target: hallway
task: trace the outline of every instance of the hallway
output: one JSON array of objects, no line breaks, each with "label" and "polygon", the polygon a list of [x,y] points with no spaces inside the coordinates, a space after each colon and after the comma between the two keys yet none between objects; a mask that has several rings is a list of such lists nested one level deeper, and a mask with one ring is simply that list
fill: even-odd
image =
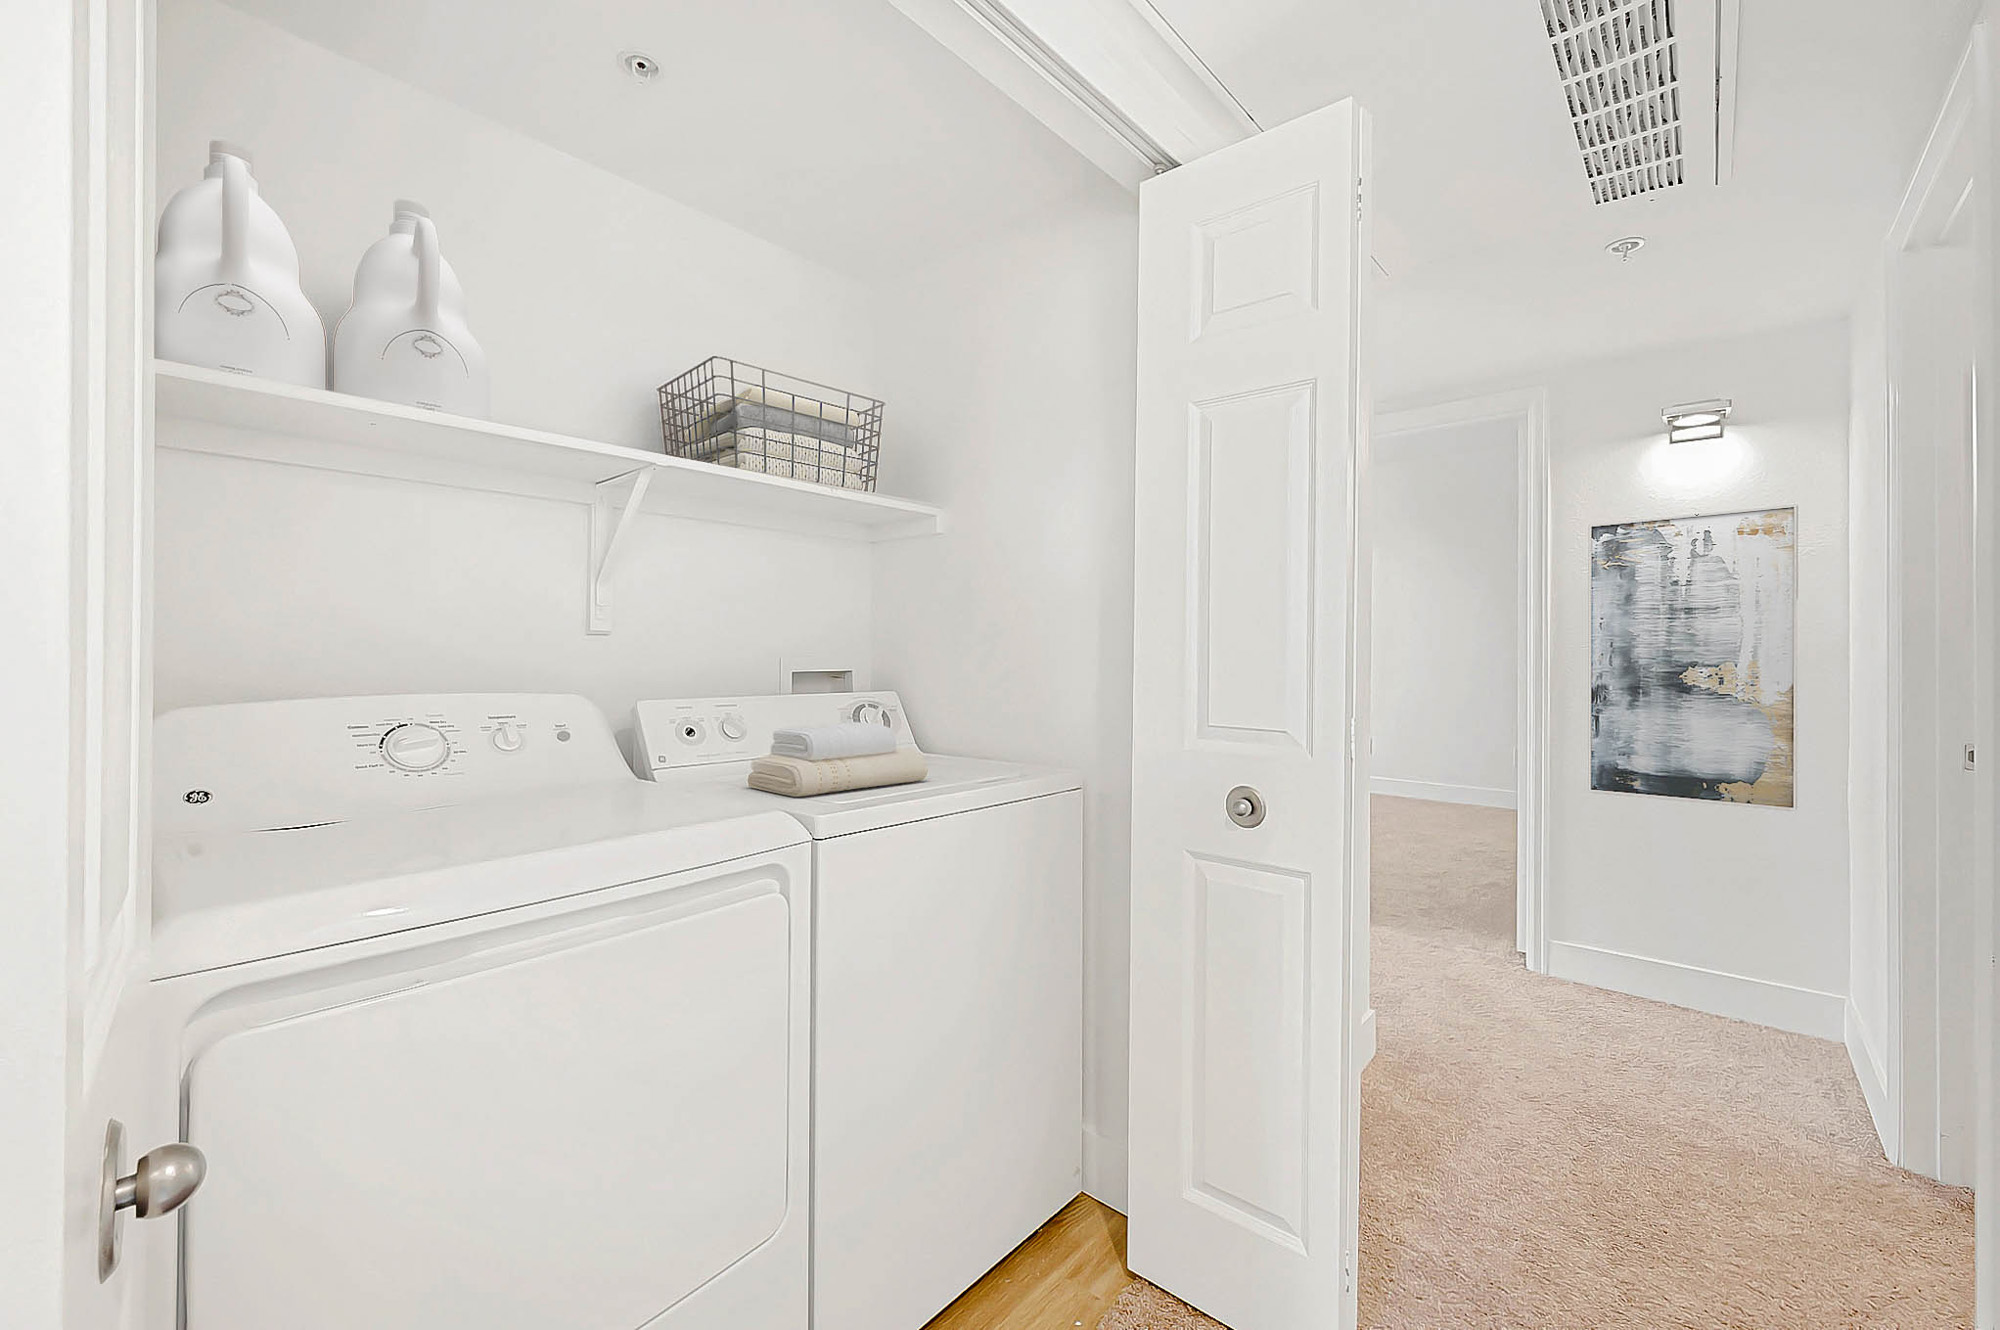
[{"label": "hallway", "polygon": [[1896,1170],[1883,1159],[1841,1046],[1528,974],[1513,949],[1513,814],[1508,811],[1377,796],[1372,803],[1372,984],[1380,1048],[1363,1084],[1361,1324],[1386,1330],[1436,1326],[1953,1327],[1972,1323],[1972,1197]]}]

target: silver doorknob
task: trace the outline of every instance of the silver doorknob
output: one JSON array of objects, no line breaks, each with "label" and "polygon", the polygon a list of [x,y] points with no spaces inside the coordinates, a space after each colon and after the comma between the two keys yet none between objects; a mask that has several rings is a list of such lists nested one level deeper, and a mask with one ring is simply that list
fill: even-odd
[{"label": "silver doorknob", "polygon": [[107,1124],[103,1151],[98,1232],[98,1268],[100,1283],[107,1279],[120,1262],[121,1222],[126,1209],[142,1220],[157,1217],[178,1210],[200,1187],[206,1173],[206,1158],[198,1148],[180,1141],[155,1148],[139,1158],[131,1175],[122,1173],[125,1134],[123,1124],[114,1119]]},{"label": "silver doorknob", "polygon": [[199,1149],[187,1143],[172,1143],[155,1148],[139,1158],[134,1173],[116,1180],[113,1195],[114,1209],[131,1209],[138,1219],[152,1218],[175,1211],[196,1192],[205,1178],[207,1160]]},{"label": "silver doorknob", "polygon": [[1230,819],[1240,827],[1251,828],[1259,826],[1264,819],[1266,810],[1262,797],[1255,789],[1247,786],[1239,786],[1232,789],[1226,797],[1225,810]]}]

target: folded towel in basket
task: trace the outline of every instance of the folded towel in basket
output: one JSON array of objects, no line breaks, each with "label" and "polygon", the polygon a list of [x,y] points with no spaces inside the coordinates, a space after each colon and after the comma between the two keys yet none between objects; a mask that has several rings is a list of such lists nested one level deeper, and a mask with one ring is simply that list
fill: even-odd
[{"label": "folded towel in basket", "polygon": [[840,446],[847,446],[853,442],[853,428],[843,420],[826,419],[817,414],[757,403],[744,402],[734,405],[731,409],[705,419],[697,426],[697,438],[706,439],[742,431],[764,431],[813,438]]},{"label": "folded towel in basket", "polygon": [[795,757],[814,761],[892,753],[897,749],[896,731],[885,725],[850,722],[817,727],[781,729],[774,732],[771,748],[771,755]]},{"label": "folded towel in basket", "polygon": [[880,408],[878,403],[844,394],[845,402],[834,402],[773,388],[767,389],[755,384],[747,384],[734,394],[713,396],[702,414],[702,426],[747,404],[767,407],[793,415],[858,427],[867,420],[871,410]]},{"label": "folded towel in basket", "polygon": [[845,451],[806,442],[791,444],[768,440],[748,440],[743,448],[734,447],[737,436],[729,435],[730,446],[703,459],[713,464],[765,474],[811,481],[825,485],[859,491],[868,490],[868,480],[858,461]]},{"label": "folded towel in basket", "polygon": [[775,755],[754,759],[748,779],[749,788],[789,797],[804,797],[917,782],[927,779],[928,767],[924,753],[911,747],[884,754],[818,761]]}]

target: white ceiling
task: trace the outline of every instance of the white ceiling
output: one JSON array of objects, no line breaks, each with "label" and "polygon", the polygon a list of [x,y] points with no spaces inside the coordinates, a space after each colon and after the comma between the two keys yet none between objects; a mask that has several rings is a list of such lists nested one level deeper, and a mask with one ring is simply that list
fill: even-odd
[{"label": "white ceiling", "polygon": [[[837,269],[866,274],[1015,225],[1084,189],[1111,188],[1092,165],[883,0],[417,0],[228,0],[288,31]],[[658,59],[660,75],[643,86],[626,75],[618,57],[632,49]]]},{"label": "white ceiling", "polygon": [[[1378,300],[1377,393],[1385,400],[1569,360],[1773,327],[1850,309],[1860,267],[1884,232],[1978,4],[1969,0],[1742,0],[1736,172],[1729,183],[1600,207],[1590,201],[1537,0],[1153,0],[1154,5],[1265,128],[1352,94],[1373,114],[1379,258],[1391,275]],[[1647,236],[1648,247],[1623,266],[1602,247],[1629,232]]]},{"label": "white ceiling", "polygon": [[[1850,309],[1859,270],[1883,232],[1979,0],[1743,0],[1735,178],[1603,208],[1590,202],[1537,0],[1151,0],[1184,40],[1265,128],[1352,94],[1373,113],[1378,258],[1389,272],[1376,308],[1378,401],[1390,401],[1584,358],[1796,323]],[[996,233],[1107,183],[1081,156],[883,0],[483,0],[472,26],[463,0],[229,0],[304,37],[836,268],[865,276]],[[622,73],[617,55],[634,48],[659,58],[663,74],[643,87]],[[1636,231],[1650,243],[1625,265],[1603,252],[1606,241]]]}]

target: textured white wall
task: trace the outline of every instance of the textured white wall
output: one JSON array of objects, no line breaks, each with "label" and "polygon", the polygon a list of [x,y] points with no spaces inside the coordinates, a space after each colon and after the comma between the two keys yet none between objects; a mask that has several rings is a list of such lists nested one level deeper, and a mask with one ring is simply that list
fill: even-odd
[{"label": "textured white wall", "polygon": [[[623,729],[637,697],[775,690],[782,654],[869,663],[871,556],[866,546],[659,517],[642,517],[618,592],[615,633],[584,635],[585,507],[162,451],[157,474],[157,706],[359,691],[545,689],[585,692]],[[210,0],[164,0],[159,12],[159,189],[162,200],[201,171],[210,137],[236,140],[253,150],[261,190],[287,224],[301,252],[306,287],[330,327],[347,302],[354,263],[387,225],[392,199],[409,196],[430,206],[492,367],[494,418],[641,447],[659,448],[656,385],[717,351],[865,389],[879,389],[865,287],[615,176]]]},{"label": "textured white wall", "polygon": [[1372,771],[1376,792],[1511,805],[1515,782],[1518,485],[1515,423],[1500,419],[1376,437],[1370,480],[1374,606],[1371,694]]},{"label": "textured white wall", "polygon": [[914,271],[884,304],[881,346],[898,423],[894,448],[884,450],[884,484],[947,507],[950,530],[932,542],[877,547],[875,615],[876,683],[900,689],[927,744],[940,749],[1058,765],[1081,772],[1086,783],[1086,1187],[1122,1209],[1125,1189],[1129,892],[1133,459],[1136,356],[1136,203],[1107,182],[1045,226]]},{"label": "textured white wall", "polygon": [[[1844,320],[1661,350],[1641,356],[1559,366],[1536,377],[1472,386],[1451,396],[1539,385],[1548,389],[1551,415],[1551,716],[1548,815],[1548,920],[1554,973],[1838,1039],[1849,970],[1848,334]],[[1783,506],[1798,509],[1796,808],[1785,809],[1601,792],[1590,789],[1590,531],[1593,525]],[[1658,414],[1667,403],[1718,396],[1735,399],[1728,438],[1720,444],[1668,446]]]}]

